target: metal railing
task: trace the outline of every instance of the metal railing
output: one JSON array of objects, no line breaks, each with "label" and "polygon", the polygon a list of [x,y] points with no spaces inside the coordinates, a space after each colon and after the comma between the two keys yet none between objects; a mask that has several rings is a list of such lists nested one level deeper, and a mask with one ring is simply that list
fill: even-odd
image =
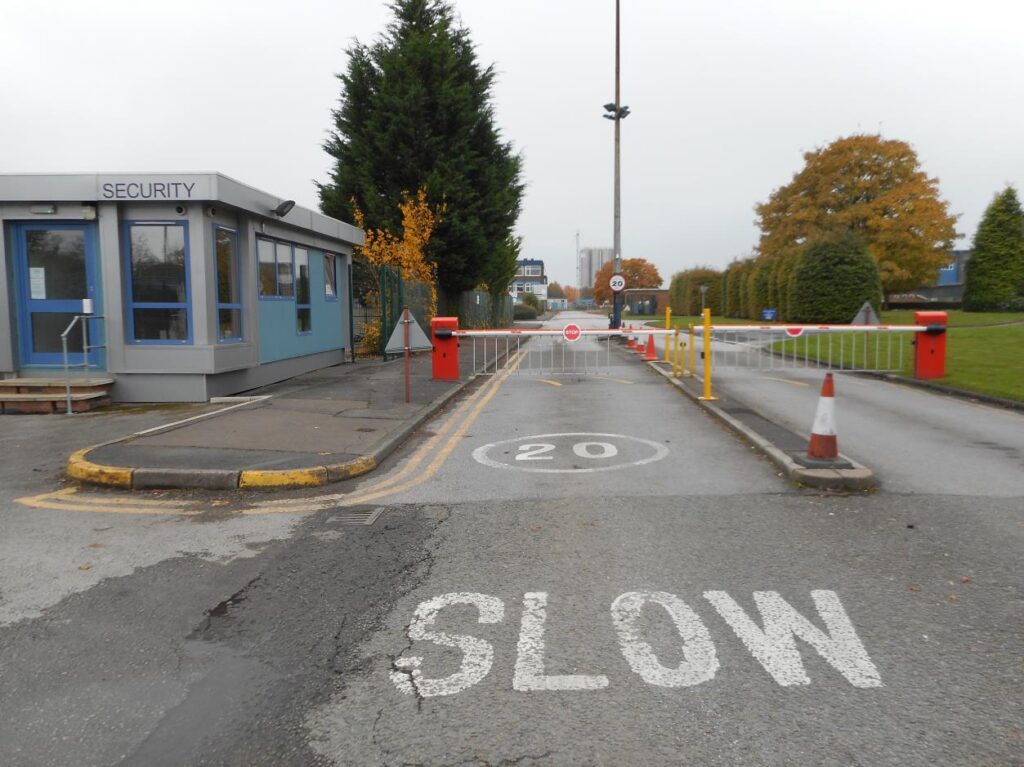
[{"label": "metal railing", "polygon": [[[909,358],[907,334],[928,330],[921,326],[892,325],[856,326],[718,326],[711,328],[712,365],[767,371],[801,368],[812,368],[853,372],[890,372],[903,370],[905,363]],[[702,328],[697,327],[696,332],[702,336]]]},{"label": "metal railing", "polygon": [[75,316],[66,328],[61,334],[61,339],[65,388],[66,414],[73,414],[71,387],[71,368],[79,365],[72,366],[69,360],[69,336],[77,324],[81,321],[82,335],[82,361],[81,365],[87,373],[90,366],[89,354],[92,350],[105,348],[105,344],[89,345],[89,320],[104,320],[104,315],[79,314]]},{"label": "metal railing", "polygon": [[[589,376],[611,375],[615,366],[629,365],[627,360],[611,353],[612,340],[629,334],[623,330],[581,330],[575,340],[568,340],[561,329],[529,329],[461,330],[452,331],[452,335],[469,343],[473,372],[478,375],[494,375],[503,370],[510,359],[516,359],[514,374],[554,376],[584,375]],[[675,331],[645,328],[640,334],[668,335]]]}]

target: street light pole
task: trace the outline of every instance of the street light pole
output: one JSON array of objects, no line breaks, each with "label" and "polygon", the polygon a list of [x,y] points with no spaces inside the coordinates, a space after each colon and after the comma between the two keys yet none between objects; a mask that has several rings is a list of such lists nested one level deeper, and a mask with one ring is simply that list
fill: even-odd
[{"label": "street light pole", "polygon": [[[615,99],[614,142],[614,209],[613,274],[621,273],[622,266],[621,247],[621,186],[620,163],[620,126],[621,122],[620,75],[620,0],[616,0],[615,41]],[[612,329],[618,329],[621,325],[622,293],[613,293],[613,316]]]},{"label": "street light pole", "polygon": [[[621,189],[620,166],[620,121],[630,114],[629,106],[621,106],[620,91],[620,2],[616,0],[615,39],[615,102],[603,105],[607,113],[602,116],[615,121],[614,146],[614,202],[613,225],[614,234],[613,255],[613,273],[620,273],[622,268],[621,245]],[[621,325],[622,296],[618,293],[613,293],[613,316],[611,328],[618,329]]]}]

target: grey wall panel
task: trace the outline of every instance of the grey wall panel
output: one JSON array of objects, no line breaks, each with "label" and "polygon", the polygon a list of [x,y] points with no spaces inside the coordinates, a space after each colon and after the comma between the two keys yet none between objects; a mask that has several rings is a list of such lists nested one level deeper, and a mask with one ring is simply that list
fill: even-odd
[{"label": "grey wall panel", "polygon": [[209,346],[195,346],[164,344],[130,344],[125,346],[123,371],[129,373],[212,373],[214,369],[214,349]]},{"label": "grey wall panel", "polygon": [[343,350],[333,350],[327,352],[265,364],[258,367],[211,376],[208,380],[207,389],[209,396],[226,396],[250,390],[288,379],[301,374],[343,363]]},{"label": "grey wall panel", "polygon": [[206,377],[202,375],[157,374],[118,374],[112,392],[112,401],[117,402],[204,402],[208,400]]},{"label": "grey wall panel", "polygon": [[246,341],[239,343],[228,343],[216,345],[214,354],[214,373],[221,373],[256,366],[258,362],[257,348],[254,343]]},{"label": "grey wall panel", "polygon": [[124,320],[124,285],[122,281],[122,256],[117,203],[106,203],[98,205],[98,235],[103,303],[102,310],[104,321],[108,371],[115,372],[124,369],[124,341],[125,337]]}]

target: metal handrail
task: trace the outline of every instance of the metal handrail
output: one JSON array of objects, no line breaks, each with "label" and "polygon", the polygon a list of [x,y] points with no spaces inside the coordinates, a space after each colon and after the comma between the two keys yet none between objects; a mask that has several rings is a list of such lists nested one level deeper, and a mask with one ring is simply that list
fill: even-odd
[{"label": "metal handrail", "polygon": [[83,341],[82,348],[83,361],[82,366],[87,373],[89,366],[89,352],[94,349],[106,348],[106,344],[89,345],[88,338],[88,320],[102,320],[106,318],[102,315],[81,314],[75,316],[66,328],[61,334],[61,338],[65,384],[66,414],[73,414],[71,394],[71,381],[68,345],[68,338],[76,324],[83,320],[82,325],[82,337]]}]

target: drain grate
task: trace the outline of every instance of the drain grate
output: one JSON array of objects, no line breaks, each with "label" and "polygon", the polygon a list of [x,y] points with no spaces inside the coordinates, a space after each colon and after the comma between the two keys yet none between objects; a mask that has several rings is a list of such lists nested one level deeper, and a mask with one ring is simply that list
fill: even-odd
[{"label": "drain grate", "polygon": [[327,519],[328,522],[332,523],[348,525],[371,525],[385,512],[385,507],[381,507],[369,505],[358,505],[349,507],[339,507],[338,512]]}]

